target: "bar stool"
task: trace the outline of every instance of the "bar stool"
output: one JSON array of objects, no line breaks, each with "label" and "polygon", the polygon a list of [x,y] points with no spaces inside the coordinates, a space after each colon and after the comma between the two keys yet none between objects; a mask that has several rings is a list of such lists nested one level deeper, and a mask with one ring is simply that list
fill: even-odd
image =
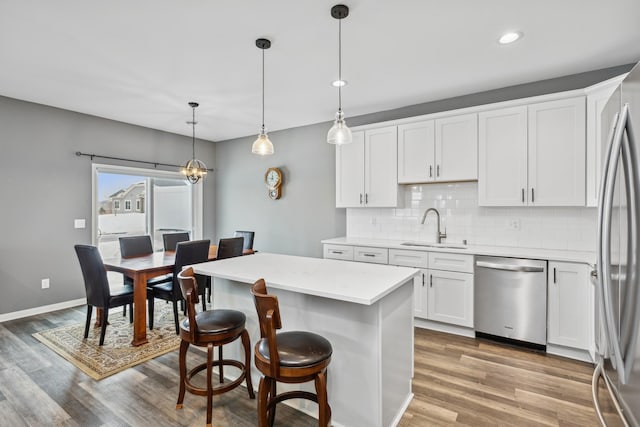
[{"label": "bar stool", "polygon": [[[319,404],[319,426],[324,427],[329,425],[331,418],[331,409],[328,403],[326,385],[326,370],[331,360],[332,348],[330,342],[321,336],[310,332],[296,331],[276,333],[282,326],[277,296],[268,295],[264,279],[259,279],[252,287],[251,291],[253,295],[260,325],[261,340],[255,345],[255,366],[264,375],[260,381],[258,393],[258,427],[272,426],[275,418],[276,404],[285,400],[296,398],[309,399]],[[278,395],[276,391],[276,383],[302,383],[314,380],[316,393],[301,391],[290,391]]]},{"label": "bar stool", "polygon": [[[186,301],[188,317],[180,323],[180,331],[181,341],[179,355],[180,387],[176,408],[182,409],[185,391],[207,397],[207,426],[212,426],[212,396],[232,390],[238,386],[245,380],[250,399],[255,398],[252,386],[250,371],[250,342],[248,333],[245,328],[246,317],[244,313],[236,310],[220,309],[210,310],[197,313],[195,308],[199,301],[199,295],[193,269],[189,267],[178,274],[178,279],[182,293]],[[245,355],[244,363],[234,360],[213,360],[213,348],[233,342],[241,337]],[[213,387],[212,380],[212,374],[213,366],[221,366],[230,365],[240,369],[240,376],[233,381]],[[187,373],[186,360],[187,350],[191,344],[207,348],[207,362],[196,366]],[[190,380],[202,370],[206,370],[207,382],[206,388],[194,387]]]}]

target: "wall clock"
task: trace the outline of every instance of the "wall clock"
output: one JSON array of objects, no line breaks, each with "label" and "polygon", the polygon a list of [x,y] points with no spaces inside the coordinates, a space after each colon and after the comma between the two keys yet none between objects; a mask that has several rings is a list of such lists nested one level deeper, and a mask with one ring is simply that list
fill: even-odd
[{"label": "wall clock", "polygon": [[276,200],[280,198],[282,189],[283,177],[282,171],[276,167],[272,167],[267,170],[265,174],[265,183],[268,189],[268,194],[271,199]]}]

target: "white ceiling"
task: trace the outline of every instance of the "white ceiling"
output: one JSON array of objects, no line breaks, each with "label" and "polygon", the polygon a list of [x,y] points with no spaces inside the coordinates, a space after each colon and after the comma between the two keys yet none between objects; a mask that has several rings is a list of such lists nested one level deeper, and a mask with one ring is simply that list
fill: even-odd
[{"label": "white ceiling", "polygon": [[[129,0],[99,1],[75,0],[0,0],[0,95],[7,96],[189,136],[192,128],[184,122],[192,115],[187,101],[198,101],[196,136],[216,141],[258,133],[261,120],[261,52],[255,45],[255,38],[265,37],[272,40],[272,48],[266,51],[266,127],[271,131],[332,120],[337,108],[337,90],[329,85],[337,76],[337,21],[330,16],[330,8],[339,0],[217,0]],[[343,21],[343,78],[350,82],[343,90],[343,107],[347,117],[633,62],[640,60],[640,0],[345,0],[351,15]],[[507,30],[521,30],[525,36],[513,45],[499,46],[496,39]]]}]

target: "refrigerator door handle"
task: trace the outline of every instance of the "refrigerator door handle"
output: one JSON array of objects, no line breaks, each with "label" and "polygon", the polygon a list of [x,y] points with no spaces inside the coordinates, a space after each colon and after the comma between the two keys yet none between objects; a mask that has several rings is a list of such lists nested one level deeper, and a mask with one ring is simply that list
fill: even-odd
[{"label": "refrigerator door handle", "polygon": [[620,341],[614,317],[611,287],[611,274],[610,270],[611,264],[611,212],[613,201],[615,180],[621,153],[621,149],[628,112],[628,107],[624,106],[621,112],[614,133],[608,167],[606,171],[606,181],[604,186],[603,203],[600,208],[602,212],[599,225],[599,235],[600,239],[598,247],[599,262],[602,273],[600,277],[601,291],[603,295],[605,321],[608,338],[608,342],[611,346],[612,353],[611,357],[614,361],[620,382],[626,384]]}]

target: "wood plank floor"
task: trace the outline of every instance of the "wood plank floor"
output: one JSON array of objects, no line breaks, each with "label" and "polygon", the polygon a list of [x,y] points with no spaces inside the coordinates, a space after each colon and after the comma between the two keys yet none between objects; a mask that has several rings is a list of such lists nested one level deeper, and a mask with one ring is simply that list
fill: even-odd
[{"label": "wood plank floor", "polygon": [[[493,343],[424,330],[416,329],[415,375],[413,386],[415,396],[400,423],[400,427],[455,425],[460,426],[597,426],[590,393],[591,365]],[[79,307],[0,324],[0,425],[15,426],[204,426],[206,405],[204,398],[187,394],[182,411],[174,409],[178,386],[178,351],[157,358],[100,381],[94,381],[33,338],[32,333],[66,324],[84,322],[85,308]],[[243,387],[214,398],[214,426],[256,426],[256,401],[249,399]],[[283,405],[278,405],[276,425],[296,427],[315,426],[316,420]],[[190,355],[190,363],[198,363],[205,358],[200,352]],[[606,418],[616,427],[618,420],[611,414]],[[609,412],[613,412],[610,403],[604,405]]]}]

